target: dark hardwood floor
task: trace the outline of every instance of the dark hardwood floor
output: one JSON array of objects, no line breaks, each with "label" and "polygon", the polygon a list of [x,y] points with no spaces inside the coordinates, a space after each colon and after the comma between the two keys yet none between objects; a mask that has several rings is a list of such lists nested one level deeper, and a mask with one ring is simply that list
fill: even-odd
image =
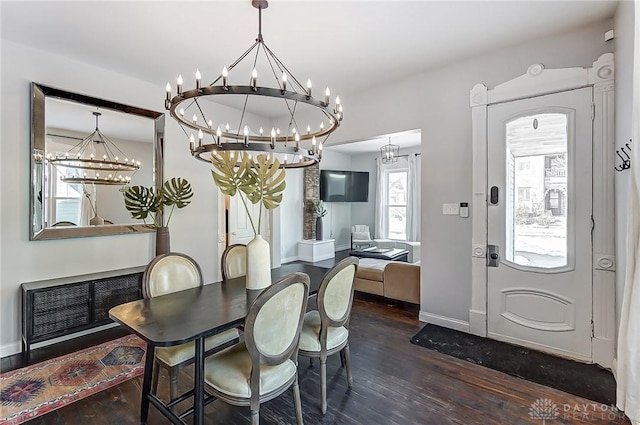
[{"label": "dark hardwood floor", "polygon": [[[542,424],[543,420],[530,416],[532,404],[539,400],[547,399],[557,407],[557,418],[547,417],[546,424],[571,424],[600,425],[629,424],[609,411],[601,412],[601,406],[584,399],[410,344],[409,338],[423,326],[417,319],[419,309],[415,306],[387,304],[383,299],[355,299],[351,323],[350,341],[354,380],[354,388],[347,388],[344,370],[340,366],[339,355],[328,359],[328,412],[322,417],[319,407],[319,366],[316,361],[312,367],[306,359],[301,359],[299,374],[304,419],[306,424],[398,424],[452,424],[469,425],[507,424]],[[138,424],[141,376],[31,421],[29,425],[60,424]],[[295,424],[291,391],[261,406],[261,424]],[[206,424],[250,424],[249,409],[227,405],[219,400],[206,407]],[[180,378],[181,389],[186,391],[192,378],[192,367],[185,368]],[[149,424],[169,424],[168,420],[151,407]],[[168,390],[166,376],[160,376],[161,396],[166,397]]]},{"label": "dark hardwood floor", "polygon": [[[375,296],[358,294],[354,304],[351,322],[350,339],[354,384],[350,390],[346,384],[346,377],[337,355],[328,359],[328,409],[326,415],[321,415],[319,407],[319,363],[310,364],[308,359],[300,358],[299,379],[305,424],[386,425],[434,424],[487,425],[543,424],[543,420],[531,410],[534,403],[544,400],[557,410],[544,410],[547,424],[630,425],[623,415],[606,410],[600,404],[550,388],[523,380],[411,344],[408,340],[424,325],[418,321],[418,306],[402,303],[394,303]],[[138,377],[30,421],[29,425],[94,424],[138,425],[142,377]],[[124,335],[125,331],[119,328],[109,330],[34,350],[30,361],[34,363],[65,354]],[[261,424],[295,424],[291,391],[275,399],[261,405]],[[247,424],[251,422],[248,408],[229,406],[219,400],[206,407],[206,424]],[[4,372],[26,365],[20,355],[0,359],[0,370]],[[193,368],[189,367],[183,370],[179,383],[182,391],[188,390],[193,378]],[[150,410],[149,424],[170,424],[153,406]],[[315,264],[329,267],[348,255],[348,251],[336,252],[336,258]],[[160,396],[166,399],[168,393],[167,375],[161,375]]]}]

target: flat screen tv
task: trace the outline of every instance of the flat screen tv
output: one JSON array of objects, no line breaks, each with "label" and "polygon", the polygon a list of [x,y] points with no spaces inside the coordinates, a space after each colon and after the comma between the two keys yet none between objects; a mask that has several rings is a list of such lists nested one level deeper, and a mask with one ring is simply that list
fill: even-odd
[{"label": "flat screen tv", "polygon": [[320,177],[320,199],[325,202],[368,202],[369,180],[369,172],[326,170],[321,170]]}]

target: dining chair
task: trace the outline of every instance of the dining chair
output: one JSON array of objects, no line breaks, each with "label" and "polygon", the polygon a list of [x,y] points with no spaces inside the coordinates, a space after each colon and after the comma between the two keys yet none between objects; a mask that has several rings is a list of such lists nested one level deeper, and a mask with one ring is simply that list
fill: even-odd
[{"label": "dining chair", "polygon": [[309,276],[303,273],[294,273],[284,277],[261,292],[251,305],[245,321],[243,342],[212,355],[205,360],[205,388],[210,394],[232,405],[249,406],[253,425],[258,425],[260,404],[273,399],[292,387],[297,425],[303,425],[297,367],[298,343],[309,292]]},{"label": "dining chair", "polygon": [[[182,253],[171,252],[157,256],[148,264],[143,274],[143,298],[149,298],[159,296],[204,285],[200,267],[194,259]],[[155,347],[154,367],[152,378],[152,391],[156,395],[158,382],[159,368],[162,367],[168,370],[170,381],[170,396],[173,401],[178,395],[177,380],[180,369],[194,361],[195,347],[194,341],[179,345],[168,347]],[[239,333],[237,329],[231,329],[209,337],[205,339],[205,355],[208,355],[239,342]]]},{"label": "dining chair", "polygon": [[321,413],[326,414],[327,404],[326,389],[327,385],[326,372],[326,365],[327,357],[339,352],[347,375],[348,386],[351,387],[353,382],[351,371],[349,344],[349,323],[354,291],[355,280],[359,262],[358,258],[352,257],[347,257],[330,269],[322,279],[317,295],[317,310],[311,310],[305,314],[299,347],[299,355],[307,357],[320,359],[321,397]]},{"label": "dining chair", "polygon": [[222,276],[223,280],[230,279],[246,275],[246,245],[240,244],[234,244],[227,247],[224,251],[222,257],[221,264]]}]

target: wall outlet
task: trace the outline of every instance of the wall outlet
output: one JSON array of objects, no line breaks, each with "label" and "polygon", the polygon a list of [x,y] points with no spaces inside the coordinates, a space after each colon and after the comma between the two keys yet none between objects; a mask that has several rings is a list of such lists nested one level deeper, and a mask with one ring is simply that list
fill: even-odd
[{"label": "wall outlet", "polygon": [[451,203],[449,204],[443,204],[442,207],[442,214],[445,215],[458,215],[459,213],[459,204],[455,203]]}]

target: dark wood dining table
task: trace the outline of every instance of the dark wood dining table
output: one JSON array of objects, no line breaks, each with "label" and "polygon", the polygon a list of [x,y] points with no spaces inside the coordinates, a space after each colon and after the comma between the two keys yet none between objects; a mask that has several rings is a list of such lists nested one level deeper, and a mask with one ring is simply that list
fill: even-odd
[{"label": "dark wood dining table", "polygon": [[[247,290],[244,277],[209,284],[161,296],[134,301],[114,307],[109,312],[109,317],[147,342],[147,348],[141,402],[140,420],[143,425],[147,423],[150,402],[173,423],[177,425],[186,423],[181,419],[193,413],[193,424],[202,425],[204,418],[204,406],[215,399],[204,392],[204,340],[208,337],[243,324],[249,308],[261,290]],[[195,340],[194,367],[194,388],[166,404],[150,391],[155,347],[161,347],[178,345]],[[300,263],[288,263],[272,270],[271,277],[273,282],[291,273],[300,272],[310,276],[310,295],[317,293],[321,280],[329,268]],[[174,413],[170,408],[193,396],[193,407],[179,414]]]}]

